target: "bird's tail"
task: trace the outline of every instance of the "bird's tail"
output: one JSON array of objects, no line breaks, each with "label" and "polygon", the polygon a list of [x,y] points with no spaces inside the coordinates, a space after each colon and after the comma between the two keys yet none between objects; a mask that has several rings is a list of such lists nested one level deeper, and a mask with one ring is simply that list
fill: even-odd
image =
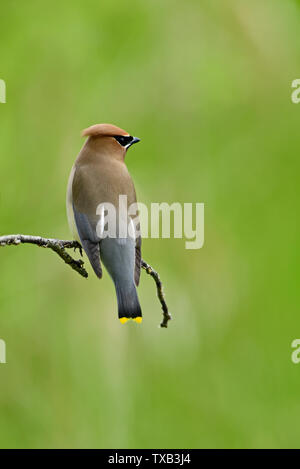
[{"label": "bird's tail", "polygon": [[130,319],[133,319],[135,322],[140,323],[142,322],[142,313],[135,285],[133,282],[130,286],[126,285],[119,284],[115,284],[118,303],[118,313],[120,321],[122,324],[126,322]]}]

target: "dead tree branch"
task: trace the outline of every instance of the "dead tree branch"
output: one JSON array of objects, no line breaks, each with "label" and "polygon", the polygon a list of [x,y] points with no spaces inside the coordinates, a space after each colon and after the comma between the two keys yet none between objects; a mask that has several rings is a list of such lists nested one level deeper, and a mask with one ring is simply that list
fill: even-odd
[{"label": "dead tree branch", "polygon": [[[86,279],[88,274],[84,267],[84,263],[82,259],[76,260],[67,253],[65,249],[74,249],[74,251],[79,250],[81,257],[82,255],[82,246],[76,241],[63,240],[26,235],[16,234],[18,235],[8,235],[0,237],[0,247],[12,245],[14,246],[22,244],[33,244],[44,248],[48,248],[57,253],[64,261],[68,265]],[[163,319],[160,326],[166,328],[171,317],[168,311],[168,308],[164,298],[163,287],[158,273],[148,264],[143,259],[141,263],[142,268],[154,279],[157,289],[157,295],[162,307],[163,315]]]},{"label": "dead tree branch", "polygon": [[156,284],[157,291],[157,295],[161,304],[162,309],[163,313],[163,319],[160,325],[160,327],[168,328],[168,321],[172,319],[167,306],[164,295],[162,282],[161,282],[159,274],[148,264],[143,260],[142,259],[141,264],[142,268],[146,270],[147,274],[149,274],[154,280]]},{"label": "dead tree branch", "polygon": [[58,254],[64,261],[67,264],[81,275],[86,278],[88,277],[88,273],[86,271],[83,266],[84,262],[81,260],[75,260],[67,253],[65,249],[72,248],[81,250],[81,246],[78,242],[74,241],[67,241],[55,239],[48,238],[44,238],[37,236],[23,235],[20,234],[16,235],[9,235],[0,237],[0,247],[9,245],[30,244],[34,244],[41,247],[49,248]]}]

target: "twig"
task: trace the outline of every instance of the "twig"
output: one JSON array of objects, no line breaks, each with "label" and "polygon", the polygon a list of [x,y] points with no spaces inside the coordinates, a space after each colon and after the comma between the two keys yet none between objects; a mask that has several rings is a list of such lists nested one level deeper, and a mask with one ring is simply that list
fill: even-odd
[{"label": "twig", "polygon": [[[17,234],[15,235],[0,236],[0,247],[11,245],[28,244],[34,244],[41,247],[49,248],[58,254],[64,261],[68,265],[86,279],[88,274],[84,267],[84,263],[81,259],[77,260],[73,259],[66,251],[66,249],[74,249],[74,251],[79,250],[82,257],[82,246],[76,241],[63,240],[39,237],[40,236],[34,236]],[[148,274],[150,274],[155,281],[157,289],[157,295],[161,304],[163,312],[163,319],[160,326],[166,328],[171,317],[168,311],[168,308],[165,301],[161,280],[157,272],[148,264],[142,260],[141,263],[142,268],[145,269]]]},{"label": "twig", "polygon": [[30,244],[34,244],[41,247],[49,248],[58,254],[64,261],[67,264],[81,275],[86,278],[88,277],[88,273],[86,271],[83,266],[84,262],[81,260],[76,260],[71,257],[65,250],[67,248],[82,249],[79,243],[75,241],[67,241],[36,236],[24,235],[18,234],[16,235],[9,235],[0,237],[0,247],[9,245]]},{"label": "twig", "polygon": [[172,318],[168,310],[167,304],[166,304],[163,290],[163,286],[158,273],[148,264],[143,260],[142,259],[141,264],[142,268],[146,270],[147,274],[149,274],[155,281],[157,289],[157,295],[161,304],[163,313],[163,319],[160,325],[160,327],[168,328],[168,321],[172,319]]}]

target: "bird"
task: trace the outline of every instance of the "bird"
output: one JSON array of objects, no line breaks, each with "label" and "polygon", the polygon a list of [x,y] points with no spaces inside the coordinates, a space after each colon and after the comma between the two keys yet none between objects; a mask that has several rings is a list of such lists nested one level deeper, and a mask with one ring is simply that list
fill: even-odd
[{"label": "bird", "polygon": [[[118,216],[120,213],[119,196],[127,197],[127,208],[137,203],[135,187],[125,163],[125,157],[129,148],[141,140],[131,135],[123,129],[111,124],[97,124],[82,130],[82,136],[87,138],[71,170],[68,183],[66,199],[68,223],[75,240],[81,244],[97,277],[102,279],[102,268],[101,263],[103,263],[114,283],[117,299],[119,320],[123,324],[132,319],[138,323],[142,323],[142,312],[138,297],[136,288],[139,284],[141,267],[141,236],[138,229],[140,224],[134,225],[132,214],[127,219],[133,232],[131,236],[121,236],[120,217],[116,217],[116,237],[102,236],[106,212],[102,209],[99,217],[99,206],[105,207],[105,204],[112,204]],[[136,216],[138,222],[138,212]]]}]

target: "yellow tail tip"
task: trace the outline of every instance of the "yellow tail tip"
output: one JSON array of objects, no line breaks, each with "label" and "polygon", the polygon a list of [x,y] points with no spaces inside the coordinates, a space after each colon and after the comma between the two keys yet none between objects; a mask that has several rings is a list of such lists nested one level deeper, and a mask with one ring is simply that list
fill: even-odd
[{"label": "yellow tail tip", "polygon": [[123,318],[119,318],[119,319],[121,323],[121,324],[125,324],[128,321],[132,319],[134,319],[132,320],[139,324],[142,322],[142,317],[137,317],[133,318],[121,317]]},{"label": "yellow tail tip", "polygon": [[122,317],[123,318],[119,318],[119,319],[121,323],[121,324],[125,324],[130,318]]},{"label": "yellow tail tip", "polygon": [[142,322],[142,317],[140,316],[141,317],[137,317],[133,318],[134,321],[139,324]]}]

